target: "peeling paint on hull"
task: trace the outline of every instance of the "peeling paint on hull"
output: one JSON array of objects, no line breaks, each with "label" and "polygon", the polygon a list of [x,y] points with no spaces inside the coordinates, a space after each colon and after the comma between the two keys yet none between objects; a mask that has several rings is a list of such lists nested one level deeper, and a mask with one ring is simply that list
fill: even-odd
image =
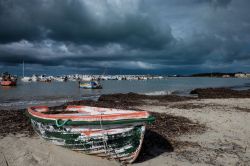
[{"label": "peeling paint on hull", "polygon": [[[69,124],[61,126],[56,125],[53,121],[46,122],[38,119],[31,116],[31,123],[35,131],[43,138],[55,144],[71,149],[75,151],[83,152],[87,154],[114,159],[122,163],[132,163],[137,157],[141,148],[142,142],[144,137],[145,129],[146,122],[141,121],[130,123],[110,124],[102,125],[101,120],[99,125],[87,125],[83,124],[75,125],[71,125]],[[137,112],[136,110],[132,113]]]},{"label": "peeling paint on hull", "polygon": [[129,163],[133,162],[136,158],[140,150],[145,130],[145,126],[143,124],[139,125],[131,126],[119,126],[119,128],[112,128],[112,126],[106,126],[106,129],[94,128],[91,130],[96,131],[91,134],[88,134],[89,128],[84,128],[84,126],[79,126],[79,128],[74,127],[72,131],[72,126],[68,126],[58,127],[52,124],[45,124],[31,119],[31,122],[34,129],[41,137],[55,144],[77,151],[81,151],[85,153],[118,160],[119,162]]}]

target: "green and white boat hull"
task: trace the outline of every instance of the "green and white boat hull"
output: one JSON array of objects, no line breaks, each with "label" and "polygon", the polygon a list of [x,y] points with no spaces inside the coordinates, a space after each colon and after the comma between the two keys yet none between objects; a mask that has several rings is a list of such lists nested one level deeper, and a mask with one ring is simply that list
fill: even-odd
[{"label": "green and white boat hull", "polygon": [[[75,123],[71,121],[59,124],[58,125],[59,120],[49,120],[41,119],[37,117],[30,115],[32,125],[37,134],[46,140],[58,145],[71,149],[75,151],[83,152],[87,154],[95,155],[108,158],[117,160],[122,163],[130,163],[134,162],[138,155],[140,151],[142,144],[144,136],[147,119],[143,120],[128,119],[117,121],[111,121],[109,122],[100,120],[99,123],[94,122],[87,124],[83,122]],[[153,121],[152,117],[148,117],[148,121]]]}]

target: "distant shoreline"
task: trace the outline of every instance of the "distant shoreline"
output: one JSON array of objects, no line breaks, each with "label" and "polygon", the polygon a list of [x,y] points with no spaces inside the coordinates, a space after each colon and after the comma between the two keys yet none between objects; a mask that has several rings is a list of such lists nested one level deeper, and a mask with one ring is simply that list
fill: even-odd
[{"label": "distant shoreline", "polygon": [[[212,72],[210,73],[205,73],[185,74],[161,74],[163,75],[157,74],[125,74],[117,75],[118,74],[110,75],[87,74],[79,74],[59,75],[57,76],[42,74],[39,75],[35,74],[28,76],[22,76],[12,75],[17,78],[18,78],[23,82],[49,82],[54,81],[58,82],[75,81],[81,81],[102,80],[150,80],[165,79],[173,77],[197,77],[218,78],[250,78],[250,73],[246,72],[241,72],[233,73],[235,72],[230,73],[222,72]],[[1,78],[0,76],[0,80],[1,82]]]}]

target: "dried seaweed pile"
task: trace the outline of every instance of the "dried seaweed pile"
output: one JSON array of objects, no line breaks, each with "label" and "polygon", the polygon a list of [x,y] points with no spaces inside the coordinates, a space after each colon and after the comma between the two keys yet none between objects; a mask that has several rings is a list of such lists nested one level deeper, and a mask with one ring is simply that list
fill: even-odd
[{"label": "dried seaweed pile", "polygon": [[195,98],[193,97],[180,96],[174,95],[145,95],[141,94],[131,93],[123,94],[119,93],[117,94],[101,95],[99,99],[99,101],[110,101],[118,103],[122,102],[123,103],[128,103],[133,105],[137,104],[141,104],[145,102],[142,101],[146,99],[151,100],[158,100],[163,102],[164,101],[172,102],[183,101],[193,99]]},{"label": "dried seaweed pile", "polygon": [[181,135],[189,133],[199,133],[204,131],[205,127],[205,126],[198,123],[192,121],[187,118],[179,116],[175,116],[162,113],[155,113],[151,112],[151,113],[156,119],[156,120],[153,124],[149,125],[148,124],[148,129],[149,129],[158,133],[164,137],[167,138],[174,138]]},{"label": "dried seaweed pile", "polygon": [[188,110],[189,109],[200,109],[211,105],[207,104],[201,104],[187,103],[177,103],[179,104],[169,105],[170,108],[186,109]]},{"label": "dried seaweed pile", "polygon": [[248,108],[234,107],[236,110],[243,112],[250,113],[250,109]]},{"label": "dried seaweed pile", "polygon": [[175,116],[162,113],[155,113],[151,112],[151,114],[157,119],[154,123],[147,125],[147,128],[141,152],[138,158],[138,162],[144,161],[151,158],[155,157],[164,152],[171,152],[175,149],[182,148],[180,147],[187,146],[198,146],[193,144],[192,142],[181,142],[176,140],[176,136],[177,137],[184,134],[198,133],[202,133],[206,130],[206,126],[192,121],[184,117],[179,116]]},{"label": "dried seaweed pile", "polygon": [[67,103],[66,105],[82,105],[100,107],[110,108],[125,109],[130,109],[134,107],[135,106],[145,105],[147,104],[145,100],[157,100],[160,102],[158,103],[154,103],[154,105],[159,104],[159,105],[166,104],[168,103],[166,102],[173,102],[184,101],[192,99],[194,99],[193,97],[189,97],[172,95],[166,95],[152,96],[139,94],[133,93],[129,93],[125,94],[117,93],[119,94],[102,95],[99,97],[98,102],[87,100],[75,101]]},{"label": "dried seaweed pile", "polygon": [[27,116],[25,115],[25,111],[23,110],[0,110],[0,137],[5,136],[9,134],[15,134],[19,133],[20,134],[24,134],[30,136],[34,134],[34,131]]},{"label": "dried seaweed pile", "polygon": [[197,94],[199,98],[249,98],[250,96],[250,90],[243,90],[239,91],[226,88],[199,88],[191,91],[190,94]]}]

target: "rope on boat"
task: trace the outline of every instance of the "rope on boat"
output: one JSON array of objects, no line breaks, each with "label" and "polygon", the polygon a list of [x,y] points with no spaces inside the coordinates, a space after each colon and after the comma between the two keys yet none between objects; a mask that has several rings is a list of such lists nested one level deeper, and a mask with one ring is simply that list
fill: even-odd
[{"label": "rope on boat", "polygon": [[[108,145],[106,139],[105,138],[104,131],[102,135],[103,135],[103,141],[105,152],[105,154],[107,154],[113,159],[116,161],[117,160],[113,157],[111,156],[113,155],[108,153],[110,152],[106,149],[108,149]],[[100,125],[102,132],[103,130],[102,121],[102,117],[103,113],[101,113],[100,120]],[[117,154],[113,148],[111,147],[113,151],[116,156],[118,161],[120,161]]]},{"label": "rope on boat", "polygon": [[[61,127],[65,125],[66,123],[70,121],[70,119],[68,119],[64,121],[61,119],[56,119],[56,125],[57,127]],[[60,125],[59,121],[63,121]]]},{"label": "rope on boat", "polygon": [[[102,134],[103,136],[103,141],[105,152],[106,154],[107,152],[107,147],[108,149],[107,141],[106,141],[104,133]],[[100,126],[102,131],[103,131],[102,120],[102,114],[104,113],[101,113],[100,120]]]}]

